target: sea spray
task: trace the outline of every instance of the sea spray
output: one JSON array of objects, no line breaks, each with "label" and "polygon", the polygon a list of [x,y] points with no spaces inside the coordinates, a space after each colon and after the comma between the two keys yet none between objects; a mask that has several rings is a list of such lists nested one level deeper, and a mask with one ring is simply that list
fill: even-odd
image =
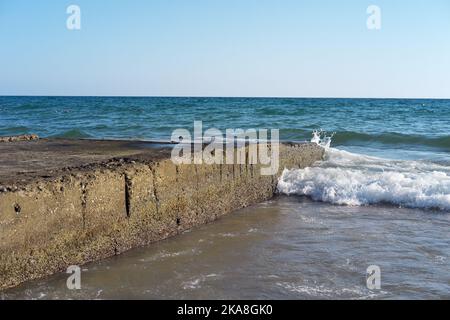
[{"label": "sea spray", "polygon": [[328,136],[326,131],[325,131],[321,129],[319,130],[314,130],[312,134],[312,138],[310,142],[315,143],[325,148],[326,149],[330,148],[332,139],[335,134],[336,133],[332,133],[332,134]]}]

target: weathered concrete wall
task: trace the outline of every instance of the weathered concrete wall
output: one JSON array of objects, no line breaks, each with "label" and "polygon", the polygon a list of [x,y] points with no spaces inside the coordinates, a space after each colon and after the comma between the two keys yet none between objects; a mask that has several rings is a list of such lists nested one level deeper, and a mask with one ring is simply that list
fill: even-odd
[{"label": "weathered concrete wall", "polygon": [[[234,210],[271,198],[276,186],[277,176],[260,176],[260,165],[174,165],[168,157],[152,160],[126,158],[114,159],[79,170],[62,170],[54,172],[49,176],[33,179],[25,179],[20,186],[4,187],[0,194],[0,289],[14,286],[22,282],[52,274],[64,270],[71,264],[80,264],[119,254],[124,251],[175,235],[189,228],[212,221]],[[324,155],[322,149],[312,144],[282,145],[280,149],[280,171],[285,167],[307,167]]]}]

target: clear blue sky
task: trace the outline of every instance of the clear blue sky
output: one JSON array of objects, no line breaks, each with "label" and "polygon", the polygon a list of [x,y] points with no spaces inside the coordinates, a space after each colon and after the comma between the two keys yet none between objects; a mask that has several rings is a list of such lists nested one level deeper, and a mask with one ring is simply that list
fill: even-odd
[{"label": "clear blue sky", "polygon": [[[450,0],[444,0],[231,0],[38,0],[0,0],[0,95],[126,95],[191,96],[287,96],[310,97],[427,97],[450,98]],[[72,3],[81,7],[81,31],[69,31],[66,27],[66,9]],[[367,30],[367,7],[372,4],[378,5],[382,11],[382,29],[378,31]]]}]

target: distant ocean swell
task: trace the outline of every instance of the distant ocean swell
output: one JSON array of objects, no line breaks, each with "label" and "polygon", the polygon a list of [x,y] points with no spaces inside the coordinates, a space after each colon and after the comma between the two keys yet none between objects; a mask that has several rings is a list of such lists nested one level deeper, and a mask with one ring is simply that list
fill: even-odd
[{"label": "distant ocean swell", "polygon": [[[74,138],[128,138],[142,136],[147,139],[169,139],[171,134],[173,127],[163,126],[150,126],[135,124],[127,127],[121,130],[114,126],[104,125],[91,126],[85,129],[74,127],[68,127],[58,130],[54,129],[48,134],[43,133],[37,129],[32,129],[24,126],[16,127],[18,126],[5,127],[1,129],[2,133],[0,135],[8,135],[37,133],[42,137]],[[372,144],[388,147],[405,146],[414,146],[419,149],[430,148],[446,152],[450,152],[450,136],[443,136],[431,137],[423,135],[412,135],[397,133],[368,134],[364,133],[347,131],[336,133],[333,137],[333,145],[340,146],[359,145],[366,146]],[[280,138],[283,140],[304,141],[309,139],[311,133],[311,129],[280,129]],[[258,127],[265,127],[263,125]]]},{"label": "distant ocean swell", "polygon": [[441,210],[450,212],[450,167],[424,161],[391,160],[352,153],[337,149],[326,147],[325,159],[313,167],[295,170],[289,170],[285,169],[278,183],[278,191],[283,194],[308,196],[315,200],[341,205],[357,206],[386,203],[403,207]]},{"label": "distant ocean swell", "polygon": [[92,136],[80,129],[76,128],[75,129],[67,130],[53,136],[51,137],[56,138],[76,139],[84,139],[93,138]]},{"label": "distant ocean swell", "polygon": [[406,145],[415,145],[420,146],[433,147],[450,151],[450,136],[444,136],[432,137],[424,135],[416,135],[396,133],[390,133],[370,134],[347,131],[348,132],[340,132],[333,136],[333,143],[339,145],[349,144],[350,142],[373,143],[378,143],[386,145],[395,145],[399,144]]},{"label": "distant ocean swell", "polygon": [[[432,148],[436,148],[443,151],[450,151],[450,135],[440,136],[405,134],[393,132],[373,133],[373,134],[349,131],[338,131],[333,137],[333,145],[366,145],[372,143],[391,147],[396,145],[425,147]],[[311,136],[311,130],[307,129],[281,129],[279,134],[283,137],[294,140],[297,139],[301,140]]]},{"label": "distant ocean swell", "polygon": [[450,100],[361,99],[327,99],[253,98],[155,97],[26,97],[0,96],[0,135],[36,134],[41,137],[147,139],[169,139],[173,130],[179,128],[191,128],[195,119],[203,121],[204,127],[215,128],[222,130],[229,128],[255,128],[280,129],[280,139],[285,140],[304,141],[310,139],[311,129],[324,128],[337,133],[333,138],[333,146],[360,147],[380,150],[383,157],[387,149],[426,152],[439,154],[450,152]]}]

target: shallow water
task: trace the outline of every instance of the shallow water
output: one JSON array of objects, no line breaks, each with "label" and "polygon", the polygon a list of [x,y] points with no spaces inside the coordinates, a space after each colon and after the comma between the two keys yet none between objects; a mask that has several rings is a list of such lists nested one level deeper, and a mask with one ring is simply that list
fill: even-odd
[{"label": "shallow water", "polygon": [[[371,206],[355,207],[331,205],[296,196],[279,196],[272,200],[237,212],[222,218],[214,223],[200,227],[176,237],[143,248],[132,250],[122,255],[84,266],[81,279],[82,289],[75,291],[66,289],[67,274],[62,273],[45,279],[28,283],[3,293],[2,298],[48,299],[59,298],[113,298],[158,299],[162,298],[211,299],[262,299],[266,298],[277,299],[359,299],[450,298],[450,276],[449,267],[450,241],[449,236],[450,216],[437,211],[425,211],[417,209],[401,209],[390,206]],[[366,285],[366,270],[369,265],[378,265],[381,269],[381,290],[369,290]]]}]

